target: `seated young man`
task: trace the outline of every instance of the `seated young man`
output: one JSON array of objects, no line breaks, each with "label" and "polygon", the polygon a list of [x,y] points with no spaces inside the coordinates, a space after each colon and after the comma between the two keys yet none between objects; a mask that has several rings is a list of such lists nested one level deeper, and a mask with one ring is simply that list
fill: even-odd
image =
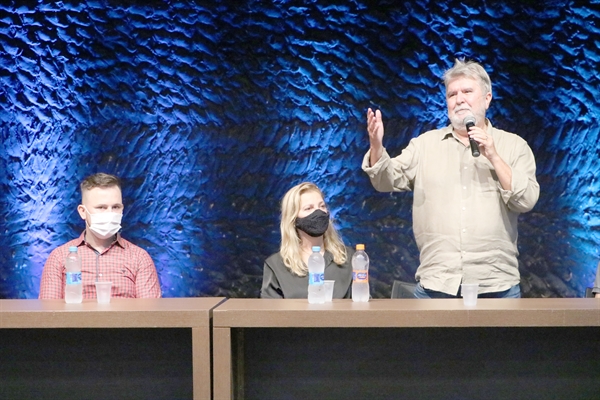
[{"label": "seated young man", "polygon": [[53,250],[45,264],[42,275],[39,295],[39,299],[60,299],[65,297],[65,261],[71,245],[77,247],[82,266],[83,299],[96,298],[95,281],[112,281],[111,297],[142,298],[161,298],[161,291],[155,266],[149,254],[144,250],[121,237],[120,233],[123,210],[121,183],[117,176],[102,173],[98,173],[84,179],[81,183],[82,204],[78,205],[77,210],[87,226],[79,237]]}]

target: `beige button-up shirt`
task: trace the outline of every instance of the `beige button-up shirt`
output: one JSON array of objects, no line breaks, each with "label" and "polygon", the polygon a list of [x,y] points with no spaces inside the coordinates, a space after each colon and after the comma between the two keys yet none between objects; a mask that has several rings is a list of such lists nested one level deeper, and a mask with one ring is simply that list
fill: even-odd
[{"label": "beige button-up shirt", "polygon": [[416,279],[424,288],[456,295],[462,280],[479,282],[479,293],[503,291],[519,283],[517,236],[517,223],[519,214],[531,210],[539,198],[539,186],[535,177],[536,167],[533,153],[525,141],[517,135],[494,128],[487,120],[487,134],[493,138],[497,153],[512,169],[512,190],[503,190],[489,160],[483,156],[474,159],[469,147],[460,142],[450,126],[424,133],[412,140],[399,156],[391,158],[385,150],[379,161],[373,167],[369,165],[370,150],[364,157],[362,167],[368,175],[375,189],[382,192],[403,191],[413,190],[413,230],[420,253],[420,264],[416,272]]}]

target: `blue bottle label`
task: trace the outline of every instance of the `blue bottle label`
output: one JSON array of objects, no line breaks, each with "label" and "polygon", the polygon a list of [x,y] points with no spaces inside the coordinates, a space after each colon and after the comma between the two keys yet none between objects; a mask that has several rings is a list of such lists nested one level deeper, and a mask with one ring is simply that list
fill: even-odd
[{"label": "blue bottle label", "polygon": [[309,273],[309,285],[319,285],[324,284],[324,273]]},{"label": "blue bottle label", "polygon": [[67,285],[80,284],[82,281],[82,273],[80,272],[67,272],[66,275],[66,283]]}]

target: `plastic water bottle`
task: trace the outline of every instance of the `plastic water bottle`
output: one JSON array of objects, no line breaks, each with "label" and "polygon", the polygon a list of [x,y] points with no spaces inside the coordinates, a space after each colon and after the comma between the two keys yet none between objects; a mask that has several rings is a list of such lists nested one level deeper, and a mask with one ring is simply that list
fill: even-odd
[{"label": "plastic water bottle", "polygon": [[308,291],[308,303],[325,303],[324,272],[324,268],[325,266],[324,259],[320,252],[320,246],[313,246],[312,249],[313,253],[309,256],[308,263],[309,276]]},{"label": "plastic water bottle", "polygon": [[69,249],[69,253],[66,259],[66,273],[65,296],[65,303],[82,303],[82,282],[81,261],[77,251],[77,247],[71,246]]},{"label": "plastic water bottle", "polygon": [[368,302],[370,297],[370,293],[368,277],[369,263],[369,258],[367,254],[364,250],[365,248],[364,244],[356,244],[356,251],[352,258],[353,277],[352,292],[352,300],[355,302]]}]

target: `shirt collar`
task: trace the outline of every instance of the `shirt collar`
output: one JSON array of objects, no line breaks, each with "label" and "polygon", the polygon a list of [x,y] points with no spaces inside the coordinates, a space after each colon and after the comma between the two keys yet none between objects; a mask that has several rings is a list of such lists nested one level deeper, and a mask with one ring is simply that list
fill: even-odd
[{"label": "shirt collar", "polygon": [[81,234],[76,240],[77,240],[76,245],[77,247],[81,246],[85,244],[85,231],[86,233],[85,229]]},{"label": "shirt collar", "polygon": [[[116,234],[117,238],[116,239],[109,247],[112,247],[116,242],[120,247],[125,248],[126,244],[124,240],[119,233]],[[81,234],[77,240],[76,244],[78,247],[86,244],[85,238],[86,230],[84,230]]]},{"label": "shirt collar", "polygon": [[[448,125],[447,127],[441,129],[442,133],[442,137],[441,140],[444,140],[448,138],[453,137],[459,140],[457,136],[454,133],[454,131],[452,125]],[[489,119],[487,117],[486,120],[486,133],[490,136],[492,136],[492,125]]]}]

